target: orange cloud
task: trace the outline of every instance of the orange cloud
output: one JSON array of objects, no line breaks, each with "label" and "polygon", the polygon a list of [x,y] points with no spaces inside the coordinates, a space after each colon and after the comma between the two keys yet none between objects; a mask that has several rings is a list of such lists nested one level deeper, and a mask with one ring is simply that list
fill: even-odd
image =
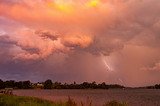
[{"label": "orange cloud", "polygon": [[[29,29],[27,31],[22,29],[20,32],[18,28],[17,30],[14,37],[14,38],[17,43],[15,44],[22,49],[20,53],[15,56],[15,58],[35,59],[44,58],[52,54],[53,53],[58,51],[65,52],[71,49],[78,47],[82,48],[86,48],[92,44],[94,39],[95,35],[91,35],[93,34],[95,28],[97,30],[100,26],[104,26],[103,25],[104,20],[107,24],[110,20],[108,20],[109,15],[109,11],[114,11],[114,9],[109,8],[109,2],[107,2],[103,4],[99,0],[87,1],[84,2],[80,1],[81,2],[71,0],[70,2],[62,0],[59,1],[55,0],[56,1],[45,0],[31,1],[33,0],[25,1],[26,0],[18,2],[13,2],[9,4],[3,1],[0,5],[0,14],[4,17],[8,18],[17,22],[23,25]],[[46,29],[50,31],[48,32],[42,32],[45,30],[43,30],[39,33],[34,34],[36,29]],[[56,36],[50,32],[53,32],[56,31],[61,34]],[[99,5],[99,8],[95,9],[91,8],[94,7]],[[89,5],[91,6],[87,6],[87,4]]]}]

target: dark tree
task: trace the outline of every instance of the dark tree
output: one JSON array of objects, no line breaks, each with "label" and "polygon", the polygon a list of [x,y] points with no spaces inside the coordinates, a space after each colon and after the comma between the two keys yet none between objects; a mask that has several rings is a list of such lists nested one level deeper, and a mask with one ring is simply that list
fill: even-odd
[{"label": "dark tree", "polygon": [[59,89],[63,88],[62,84],[60,82],[56,82],[53,84],[53,88],[58,89]]},{"label": "dark tree", "polygon": [[17,82],[15,82],[15,87],[19,89],[23,89],[23,82],[21,81]]},{"label": "dark tree", "polygon": [[23,89],[30,89],[31,87],[31,82],[29,81],[24,81],[22,82],[23,84]]},{"label": "dark tree", "polygon": [[95,89],[97,88],[97,85],[95,81],[90,84],[90,88]]},{"label": "dark tree", "polygon": [[109,88],[108,85],[107,86],[105,82],[104,82],[100,84],[98,84],[98,88],[104,89],[108,89]]},{"label": "dark tree", "polygon": [[160,89],[160,84],[156,84],[155,87],[155,89]]},{"label": "dark tree", "polygon": [[90,83],[88,82],[83,82],[80,86],[80,88],[85,89],[91,88],[90,87]]},{"label": "dark tree", "polygon": [[0,89],[4,89],[5,87],[5,86],[4,82],[0,79]]},{"label": "dark tree", "polygon": [[45,81],[44,84],[44,89],[52,89],[52,85],[53,85],[52,81],[49,79]]},{"label": "dark tree", "polygon": [[11,81],[6,81],[5,83],[5,87],[8,88],[14,88],[15,86],[15,81],[13,80],[9,80]]}]

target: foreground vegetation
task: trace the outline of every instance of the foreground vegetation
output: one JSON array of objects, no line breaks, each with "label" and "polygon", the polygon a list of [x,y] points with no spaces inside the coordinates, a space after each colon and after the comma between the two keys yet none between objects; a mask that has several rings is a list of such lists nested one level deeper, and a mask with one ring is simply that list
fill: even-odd
[{"label": "foreground vegetation", "polygon": [[[15,96],[11,95],[13,96],[9,95],[0,95],[0,106],[78,106],[76,102],[72,99],[69,97],[67,101],[63,102],[53,102],[49,101],[36,98],[30,97]],[[115,101],[111,101],[106,103],[102,106],[129,106],[125,103],[122,103]],[[80,106],[92,106],[92,102],[88,101],[88,102],[89,103],[85,104],[81,102]]]},{"label": "foreground vegetation", "polygon": [[4,95],[0,95],[0,106],[63,106],[63,104],[50,102],[50,101],[38,99],[39,98],[26,97],[14,96]]}]

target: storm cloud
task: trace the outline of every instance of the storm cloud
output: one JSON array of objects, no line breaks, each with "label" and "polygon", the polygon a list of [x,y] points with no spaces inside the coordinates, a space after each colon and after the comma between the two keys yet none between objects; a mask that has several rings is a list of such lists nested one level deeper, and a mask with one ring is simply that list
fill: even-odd
[{"label": "storm cloud", "polygon": [[79,82],[86,81],[94,81],[112,83],[117,83],[129,86],[140,86],[158,83],[160,80],[159,76],[160,74],[160,70],[159,66],[160,58],[159,51],[160,53],[160,13],[159,15],[160,7],[160,1],[156,0],[67,0],[35,0],[37,1],[29,0],[1,0],[0,3],[0,74],[1,72],[0,78],[7,79],[30,79],[34,81],[47,79],[49,78],[64,82],[71,82],[75,81]]}]

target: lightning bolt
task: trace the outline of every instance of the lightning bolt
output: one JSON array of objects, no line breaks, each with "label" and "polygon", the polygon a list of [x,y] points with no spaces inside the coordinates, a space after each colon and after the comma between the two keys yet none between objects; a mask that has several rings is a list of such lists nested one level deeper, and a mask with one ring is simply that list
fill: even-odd
[{"label": "lightning bolt", "polygon": [[107,62],[106,60],[106,56],[105,55],[104,57],[102,53],[99,54],[101,54],[101,58],[104,64],[107,69],[107,71],[112,72],[113,70]]}]

